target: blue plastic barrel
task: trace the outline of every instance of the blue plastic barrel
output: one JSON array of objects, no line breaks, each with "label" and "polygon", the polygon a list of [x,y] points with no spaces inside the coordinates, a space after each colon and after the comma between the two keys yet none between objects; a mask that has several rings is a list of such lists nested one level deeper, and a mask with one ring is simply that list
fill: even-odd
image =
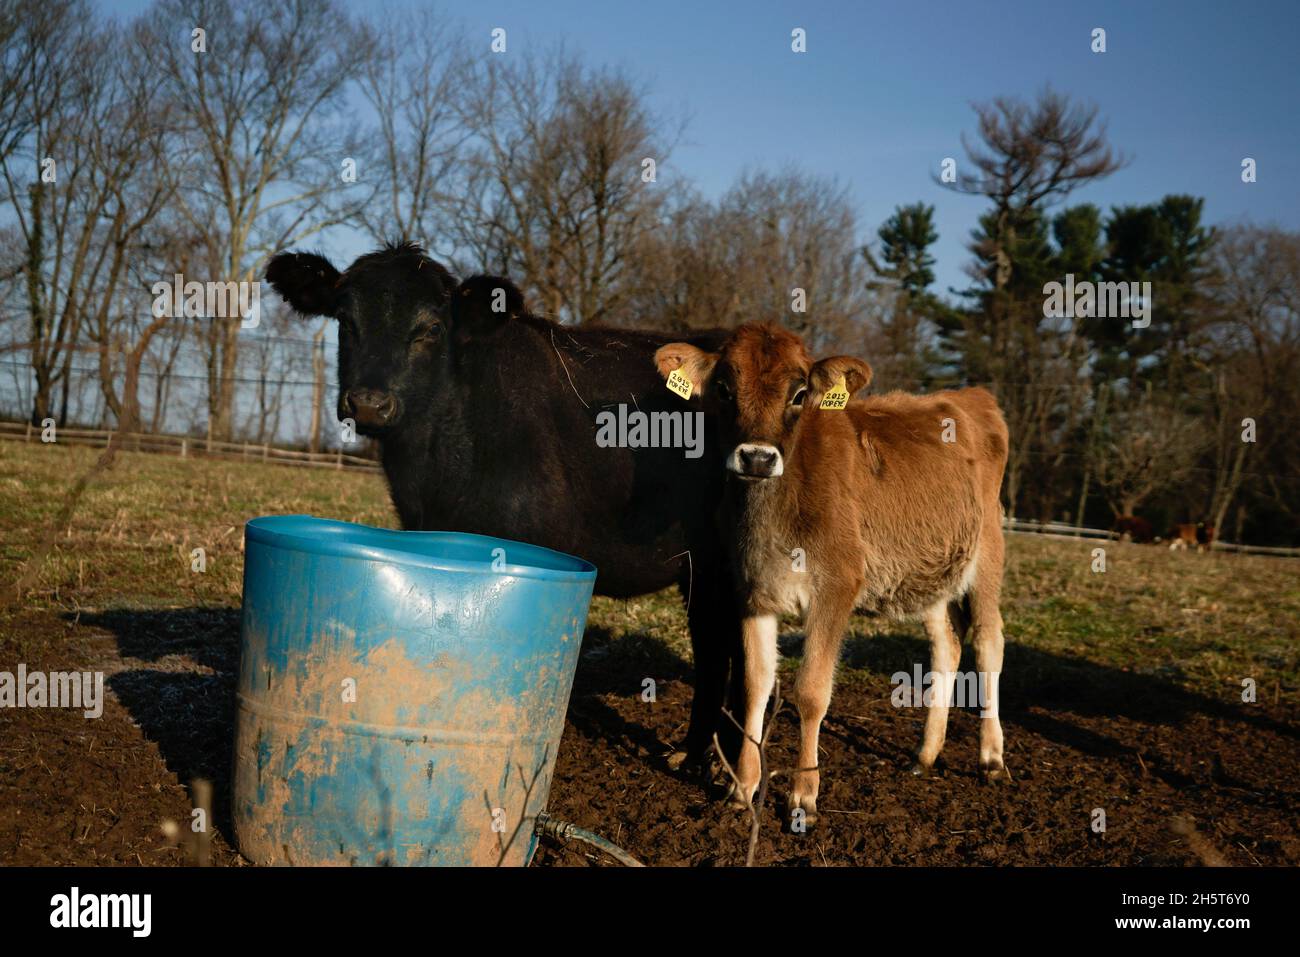
[{"label": "blue plastic barrel", "polygon": [[537,546],[462,533],[392,531],[304,516],[261,517],[247,522],[233,802],[236,841],[243,855],[257,864],[326,865],[525,865],[535,849],[534,818],[545,807],[596,573],[589,562]]}]

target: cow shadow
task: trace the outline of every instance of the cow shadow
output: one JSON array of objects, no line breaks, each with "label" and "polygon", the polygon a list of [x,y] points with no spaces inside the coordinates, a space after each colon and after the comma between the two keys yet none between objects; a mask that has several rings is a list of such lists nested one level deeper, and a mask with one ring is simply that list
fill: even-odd
[{"label": "cow shadow", "polygon": [[652,727],[627,718],[603,699],[609,696],[637,699],[647,690],[646,679],[652,679],[657,684],[668,681],[679,681],[691,686],[694,680],[692,665],[664,641],[644,631],[626,633],[616,639],[608,629],[598,625],[589,625],[584,633],[582,653],[577,666],[567,719],[578,731],[591,738],[621,749],[651,755],[650,760],[661,760],[676,742],[666,740]]},{"label": "cow shadow", "polygon": [[[155,666],[130,668],[109,678],[109,686],[182,783],[205,777],[214,785],[214,826],[231,835],[230,791],[238,669],[240,616],[238,609],[191,607],[174,609],[110,609],[80,616],[80,623],[108,631],[115,637],[121,656]],[[1007,642],[1002,683],[1002,718],[1010,739],[1018,728],[1099,759],[1140,759],[1142,746],[1082,724],[1081,718],[1125,719],[1149,725],[1176,726],[1199,715],[1299,740],[1300,728],[1243,703],[1229,685],[1222,700],[1190,691],[1164,677],[1125,670]],[[663,755],[674,746],[653,724],[630,718],[605,701],[610,697],[632,700],[642,694],[646,677],[694,685],[692,664],[665,640],[647,631],[631,631],[616,637],[602,625],[591,624],[585,633],[566,720],[583,734],[656,769],[663,770]],[[929,668],[929,643],[912,634],[889,632],[846,639],[842,661],[881,695],[880,721],[892,719],[888,683],[891,674]],[[839,739],[848,751],[900,763],[911,757],[871,732],[871,723],[838,721],[834,702],[822,734]],[[1174,768],[1154,764],[1149,771],[1178,789],[1200,785]],[[802,651],[803,634],[786,632],[781,637],[782,654],[795,657]],[[974,671],[973,650],[965,642],[960,669]],[[1254,791],[1248,784],[1220,775],[1219,783]],[[798,722],[789,707],[780,720]]]},{"label": "cow shadow", "polygon": [[[1263,709],[1241,701],[1239,688],[1225,683],[1225,696],[1218,698],[1195,692],[1165,677],[1103,665],[1080,658],[1047,652],[1007,641],[1001,682],[1000,715],[1009,740],[1017,728],[1098,759],[1123,759],[1133,764],[1141,764],[1144,745],[1121,736],[1126,722],[1175,727],[1197,716],[1300,740],[1300,726],[1276,719]],[[845,643],[842,663],[867,673],[875,688],[883,678],[892,684],[882,695],[882,720],[895,710],[886,700],[898,672],[914,677],[918,664],[923,675],[929,668],[929,642],[910,634],[891,632],[868,636],[852,635]],[[913,754],[883,744],[865,731],[837,722],[825,731],[842,739],[847,747],[910,764]],[[1163,764],[1143,765],[1150,774],[1179,789],[1203,786],[1202,782]],[[1214,780],[1219,784],[1252,792],[1259,789],[1217,768]],[[968,640],[962,644],[960,671],[975,672],[974,651]],[[1113,734],[1086,725],[1091,718],[1122,723]],[[782,649],[788,654],[798,654],[803,636],[791,635]]]},{"label": "cow shadow", "polygon": [[[1206,717],[1246,729],[1300,740],[1300,728],[1241,701],[1237,688],[1226,684],[1222,699],[1191,691],[1167,676],[1127,670],[1008,642],[1005,649],[1001,716],[1009,738],[1020,730],[1095,758],[1140,764],[1145,744],[1126,735],[1128,721],[1150,726],[1176,727],[1195,717]],[[655,756],[672,747],[652,726],[630,719],[602,699],[638,696],[644,676],[693,682],[692,664],[656,635],[636,630],[615,639],[605,628],[592,624],[583,640],[600,654],[584,654],[579,663],[568,720],[584,734],[649,764],[661,763]],[[865,688],[868,698],[878,694],[880,707],[869,712],[869,719],[851,722],[838,720],[834,701],[822,734],[840,740],[848,753],[877,757],[903,769],[913,762],[912,743],[900,748],[883,724],[896,718],[890,697],[893,675],[928,671],[930,655],[929,641],[912,634],[893,630],[871,635],[851,635],[845,642],[841,662]],[[1151,775],[1180,790],[1205,784],[1164,763],[1143,764]],[[805,635],[790,629],[788,620],[779,639],[783,657],[800,657]],[[783,668],[785,707],[777,719],[784,725],[797,726],[799,716],[790,704],[790,672]],[[1260,789],[1218,767],[1213,774],[1216,784],[1252,792]],[[962,645],[961,671],[975,671],[974,652],[968,640]]]}]

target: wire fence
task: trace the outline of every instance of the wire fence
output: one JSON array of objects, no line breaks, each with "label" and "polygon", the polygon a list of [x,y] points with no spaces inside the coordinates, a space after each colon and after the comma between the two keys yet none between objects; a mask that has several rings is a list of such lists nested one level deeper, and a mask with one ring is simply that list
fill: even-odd
[{"label": "wire fence", "polygon": [[[181,458],[200,456],[263,462],[273,464],[374,473],[383,472],[378,463],[371,459],[345,453],[341,450],[314,452],[292,449],[267,443],[231,442],[185,436],[137,432],[123,434],[119,448],[124,450],[177,455]],[[56,429],[54,444],[73,444],[105,448],[115,432],[111,430],[85,429],[67,427]],[[42,442],[42,429],[28,423],[0,422],[0,439]]]},{"label": "wire fence", "polygon": [[[1037,522],[1007,517],[1002,524],[1008,532],[1042,535],[1050,537],[1068,539],[1119,540],[1121,534],[1115,531],[1076,526],[1059,522]],[[1300,548],[1246,545],[1224,542],[1216,539],[1208,546],[1211,551],[1217,551],[1267,555],[1279,557],[1300,557]],[[1154,547],[1175,544],[1171,542],[1155,542]]]},{"label": "wire fence", "polygon": [[[341,449],[327,452],[311,452],[286,448],[266,443],[226,442],[196,437],[146,433],[129,433],[124,435],[120,447],[125,450],[177,455],[181,458],[207,456],[301,467],[311,467],[381,474],[382,468],[373,460],[343,453]],[[1077,526],[1061,522],[1041,522],[1005,517],[1003,528],[1010,533],[1033,534],[1056,538],[1116,541],[1121,537],[1117,531]],[[114,433],[110,430],[61,428],[56,431],[57,443],[105,447]],[[1281,557],[1300,557],[1300,548],[1246,545],[1213,540],[1209,550]],[[0,422],[0,439],[41,442],[42,429],[23,422]]]}]

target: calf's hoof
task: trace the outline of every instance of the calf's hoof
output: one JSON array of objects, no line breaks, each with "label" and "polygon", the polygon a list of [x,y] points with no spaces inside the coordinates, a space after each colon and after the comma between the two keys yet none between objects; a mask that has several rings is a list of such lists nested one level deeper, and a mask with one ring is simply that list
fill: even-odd
[{"label": "calf's hoof", "polygon": [[[757,785],[748,788],[738,784],[735,780],[731,780],[726,787],[725,800],[730,807],[739,810],[748,810],[751,806],[755,794],[757,790]],[[747,792],[749,796],[748,801],[745,796]]]},{"label": "calf's hoof", "polygon": [[792,793],[787,800],[786,830],[792,833],[803,833],[814,828],[818,824],[819,818],[817,810],[816,798],[812,796],[797,796]]},{"label": "calf's hoof", "polygon": [[910,766],[910,773],[914,776],[920,778],[927,778],[935,775],[935,768],[931,765],[927,765],[918,760]]},{"label": "calf's hoof", "polygon": [[717,776],[720,769],[720,765],[710,751],[694,754],[685,750],[675,750],[666,757],[666,765],[669,770],[711,781]]},{"label": "calf's hoof", "polygon": [[1008,769],[1000,762],[996,764],[985,765],[981,767],[981,771],[983,779],[986,783],[1012,782],[1012,778]]}]

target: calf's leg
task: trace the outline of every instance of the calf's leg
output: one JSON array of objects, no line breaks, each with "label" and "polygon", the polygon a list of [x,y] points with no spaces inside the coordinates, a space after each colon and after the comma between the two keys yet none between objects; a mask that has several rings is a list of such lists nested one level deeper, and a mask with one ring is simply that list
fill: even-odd
[{"label": "calf's leg", "polygon": [[951,703],[956,673],[960,660],[960,644],[950,616],[948,602],[944,601],[936,604],[925,613],[924,624],[931,643],[931,663],[932,681],[928,694],[929,699],[922,741],[919,747],[913,773],[922,776],[931,770],[945,742],[949,707]]},{"label": "calf's leg", "polygon": [[999,607],[1004,545],[1000,527],[995,529],[990,527],[986,532],[978,573],[971,592],[972,636],[981,695],[980,752],[980,768],[988,781],[1009,778],[1003,759],[1003,733],[999,718],[1000,678],[1003,665],[1004,642],[1003,623]]},{"label": "calf's leg", "polygon": [[794,773],[788,811],[792,815],[797,808],[804,811],[804,824],[811,825],[817,821],[817,798],[819,790],[819,732],[832,696],[834,675],[841,645],[852,611],[853,593],[849,593],[846,600],[842,597],[828,601],[824,599],[810,609],[807,618],[803,661],[795,682],[793,697],[800,714],[801,732],[798,766]]},{"label": "calf's leg", "polygon": [[738,806],[749,806],[760,783],[761,765],[758,743],[762,740],[763,718],[774,685],[778,658],[777,637],[777,622],[774,614],[744,617],[741,628],[743,641],[745,693],[744,736],[736,769],[737,785],[733,800]]}]

